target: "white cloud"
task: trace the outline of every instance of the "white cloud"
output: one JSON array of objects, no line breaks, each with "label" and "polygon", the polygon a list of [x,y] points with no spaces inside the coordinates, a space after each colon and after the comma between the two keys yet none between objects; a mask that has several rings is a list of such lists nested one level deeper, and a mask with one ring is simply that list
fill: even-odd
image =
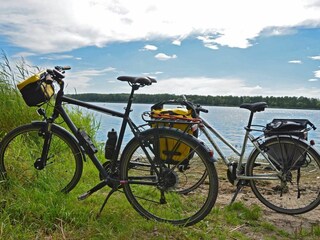
[{"label": "white cloud", "polygon": [[155,51],[159,48],[157,46],[151,45],[145,45],[142,50],[143,51]]},{"label": "white cloud", "polygon": [[248,84],[245,80],[241,79],[231,78],[221,78],[195,77],[189,78],[179,78],[157,79],[157,83],[150,87],[141,89],[139,93],[166,93],[179,95],[182,94],[210,95],[215,96],[219,95],[226,96],[230,95],[237,96],[297,96],[297,93],[301,93],[301,96],[312,97],[319,98],[320,94],[320,88],[296,88],[292,87],[282,88],[274,88],[273,86],[269,88],[262,87],[258,85],[252,85]]},{"label": "white cloud", "polygon": [[[300,96],[296,93],[301,93],[300,97],[301,96],[302,96],[310,98],[315,98],[319,99],[320,93],[320,88],[316,88],[314,87],[310,88],[304,87],[302,87],[298,89],[293,89],[293,92],[294,90],[296,94],[295,94],[292,92],[286,95],[288,96]],[[285,95],[281,95],[284,96],[285,96]]]},{"label": "white cloud", "polygon": [[320,80],[318,79],[310,79],[307,81],[312,82],[316,82]]},{"label": "white cloud", "polygon": [[278,36],[287,35],[291,35],[295,33],[296,33],[296,29],[292,28],[288,28],[288,26],[283,26],[285,27],[268,27],[262,31],[264,32],[260,33],[265,36]]},{"label": "white cloud", "polygon": [[320,78],[320,70],[316,70],[318,71],[314,71],[314,75],[316,78]]},{"label": "white cloud", "polygon": [[259,86],[247,86],[243,80],[239,79],[221,79],[202,77],[188,77],[184,78],[179,78],[159,79],[154,88],[147,89],[149,93],[151,91],[154,93],[160,93],[179,94],[184,93],[182,94],[215,95],[262,95],[263,89]]},{"label": "white cloud", "polygon": [[163,53],[159,53],[155,55],[155,58],[159,60],[164,61],[177,58],[177,56],[175,54],[171,55],[172,56]]},{"label": "white cloud", "polygon": [[216,50],[220,48],[216,45],[214,44],[205,44],[204,46],[211,49]]},{"label": "white cloud", "polygon": [[73,71],[72,74],[66,74],[67,79],[66,83],[67,87],[66,91],[72,93],[75,88],[78,92],[86,92],[87,88],[95,82],[91,80],[110,72],[115,72],[116,70],[115,68],[111,67],[106,67],[108,68],[98,70],[96,69],[89,69],[82,71]]},{"label": "white cloud", "polygon": [[197,39],[201,40],[204,44],[213,43],[215,42],[215,38],[212,36],[198,36]]},{"label": "white cloud", "polygon": [[155,71],[157,72],[147,72],[141,74],[143,75],[150,76],[163,74],[163,72],[159,71]]},{"label": "white cloud", "polygon": [[49,60],[57,60],[68,59],[72,59],[81,60],[82,58],[71,56],[73,55],[65,55],[51,54],[53,55],[43,56],[45,57],[40,57],[40,59]]},{"label": "white cloud", "polygon": [[308,57],[314,60],[320,60],[320,56],[310,56],[312,57]]},{"label": "white cloud", "polygon": [[172,44],[177,46],[181,46],[183,40],[189,36],[187,35],[180,35],[178,38],[172,41]]},{"label": "white cloud", "polygon": [[218,45],[216,43],[216,37],[214,36],[198,36],[197,39],[203,42],[204,46],[211,49],[215,50],[219,49]]},{"label": "white cloud", "polygon": [[288,63],[295,64],[302,64],[302,61],[300,60],[291,60],[289,61],[288,62]]},{"label": "white cloud", "polygon": [[177,39],[173,41],[172,44],[177,46],[181,46],[181,40]]},{"label": "white cloud", "polygon": [[112,67],[110,67],[103,69],[99,70],[95,69],[89,69],[82,71],[76,73],[76,75],[81,76],[98,76],[108,72],[112,72],[116,71],[116,69]]},{"label": "white cloud", "polygon": [[26,58],[24,57],[33,56],[37,54],[30,52],[20,52],[16,54],[11,57],[18,58],[22,58],[20,57]]},{"label": "white cloud", "polygon": [[284,34],[289,29],[296,27],[316,27],[320,25],[319,10],[319,4],[311,0],[246,0],[240,1],[228,0],[220,1],[202,0],[198,1],[192,0],[183,2],[183,7],[180,1],[162,0],[116,0],[69,0],[67,6],[64,0],[49,1],[33,0],[12,0],[1,2],[0,15],[0,34],[7,36],[11,43],[27,49],[32,52],[45,53],[68,51],[85,46],[96,46],[100,47],[112,42],[121,41],[151,40],[160,38],[177,39],[173,44],[179,45],[183,39],[191,35],[198,36],[215,36],[209,46],[223,46],[245,48],[252,46],[252,41],[267,29],[271,29],[268,34]]}]

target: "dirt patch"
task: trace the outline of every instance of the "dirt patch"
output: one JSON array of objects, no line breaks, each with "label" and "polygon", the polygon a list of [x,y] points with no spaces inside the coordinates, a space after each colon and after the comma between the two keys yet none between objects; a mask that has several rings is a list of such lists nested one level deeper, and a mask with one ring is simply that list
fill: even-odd
[{"label": "dirt patch", "polygon": [[[312,229],[315,225],[319,226],[320,222],[320,206],[313,210],[304,214],[296,215],[291,215],[281,214],[274,211],[264,206],[255,196],[249,186],[245,186],[242,190],[238,195],[235,201],[237,202],[239,201],[245,204],[245,206],[249,207],[255,204],[261,207],[262,211],[262,220],[266,221],[289,233],[297,233],[301,231],[301,229]],[[225,206],[230,204],[231,200],[234,195],[236,188],[227,180],[226,175],[226,170],[225,166],[218,164],[219,186],[219,193],[217,201],[217,206]]]}]

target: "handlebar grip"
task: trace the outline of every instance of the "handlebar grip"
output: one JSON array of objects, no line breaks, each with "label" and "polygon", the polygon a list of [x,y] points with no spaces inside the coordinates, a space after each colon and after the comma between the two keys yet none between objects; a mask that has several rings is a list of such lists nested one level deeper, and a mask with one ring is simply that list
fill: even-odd
[{"label": "handlebar grip", "polygon": [[209,111],[208,110],[201,107],[197,108],[197,110],[201,112],[208,113]]},{"label": "handlebar grip", "polygon": [[153,83],[157,83],[157,80],[151,77],[148,77],[152,84]]},{"label": "handlebar grip", "polygon": [[308,122],[308,123],[314,131],[315,130],[317,129],[315,125],[309,121]]},{"label": "handlebar grip", "polygon": [[62,71],[69,70],[72,68],[69,66],[57,66],[53,67],[58,71]]},{"label": "handlebar grip", "polygon": [[65,66],[64,65],[63,70],[71,70],[71,66]]}]

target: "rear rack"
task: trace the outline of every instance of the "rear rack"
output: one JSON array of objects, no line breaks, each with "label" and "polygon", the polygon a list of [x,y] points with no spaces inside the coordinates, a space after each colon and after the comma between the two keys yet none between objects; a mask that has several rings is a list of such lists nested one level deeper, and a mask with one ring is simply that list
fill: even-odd
[{"label": "rear rack", "polygon": [[203,121],[199,118],[190,118],[184,117],[180,115],[176,115],[160,114],[153,114],[149,111],[147,111],[142,114],[142,119],[149,124],[170,124],[168,125],[175,124],[188,124],[190,125],[199,124]]}]

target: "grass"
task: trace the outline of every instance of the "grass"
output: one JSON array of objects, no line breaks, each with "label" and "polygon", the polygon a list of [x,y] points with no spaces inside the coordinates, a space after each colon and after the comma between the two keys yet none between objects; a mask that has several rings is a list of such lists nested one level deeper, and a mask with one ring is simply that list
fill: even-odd
[{"label": "grass", "polygon": [[97,174],[92,164],[86,162],[84,175],[78,186],[70,193],[66,195],[49,190],[45,191],[39,187],[27,187],[12,186],[8,189],[1,188],[0,239],[251,239],[255,236],[272,239],[297,239],[301,237],[315,239],[319,233],[319,226],[309,230],[305,229],[291,233],[285,232],[273,225],[264,221],[261,209],[256,205],[249,208],[239,201],[231,206],[223,208],[218,206],[214,208],[207,218],[194,226],[186,228],[173,226],[169,224],[156,222],[142,218],[134,211],[122,193],[118,192],[113,195],[98,219],[96,215],[109,189],[105,188],[84,201],[76,201],[77,196],[92,187],[98,180]]},{"label": "grass", "polygon": [[3,52],[2,57],[0,64],[0,107],[1,111],[0,120],[0,139],[6,133],[16,126],[23,124],[26,120],[30,119],[35,119],[39,118],[34,109],[25,108],[27,107],[23,100],[15,86],[15,84],[21,80],[29,73],[29,69],[31,71],[35,71],[35,68],[27,67],[26,62],[22,61],[13,65],[9,60]]},{"label": "grass", "polygon": [[[118,192],[111,197],[100,217],[96,216],[109,190],[107,186],[84,201],[78,201],[77,196],[87,191],[99,181],[98,173],[90,162],[85,162],[83,176],[76,188],[67,195],[46,189],[42,189],[41,185],[37,186],[5,185],[0,183],[0,239],[110,239],[224,239],[318,239],[320,235],[320,226],[316,225],[310,229],[302,228],[290,233],[283,230],[265,220],[261,208],[256,205],[248,207],[239,201],[229,207],[216,206],[204,220],[193,226],[185,228],[144,219],[131,207],[122,193]],[[12,66],[4,54],[0,74],[0,106],[2,114],[0,118],[0,137],[18,125],[28,123],[32,120],[39,118],[35,113],[35,109],[26,106],[14,85],[18,79],[22,78],[27,72],[31,72],[24,62]],[[86,129],[93,138],[96,130],[99,125],[90,115],[85,115],[78,109],[72,109],[71,113],[79,125]],[[99,156],[103,156],[102,151]]]},{"label": "grass", "polygon": [[[17,83],[38,72],[42,69],[29,65],[22,59],[15,63],[11,62],[3,51],[0,55],[0,107],[1,111],[0,116],[0,140],[4,135],[17,126],[28,123],[35,120],[43,120],[36,112],[37,108],[27,106],[16,86]],[[95,137],[96,130],[99,128],[99,122],[95,120],[93,114],[84,114],[78,107],[70,107],[69,112],[78,126],[85,129],[91,137]],[[49,115],[53,108],[48,105],[44,105],[43,107]],[[56,122],[63,122],[59,118]],[[66,127],[63,123],[62,126]]]}]

